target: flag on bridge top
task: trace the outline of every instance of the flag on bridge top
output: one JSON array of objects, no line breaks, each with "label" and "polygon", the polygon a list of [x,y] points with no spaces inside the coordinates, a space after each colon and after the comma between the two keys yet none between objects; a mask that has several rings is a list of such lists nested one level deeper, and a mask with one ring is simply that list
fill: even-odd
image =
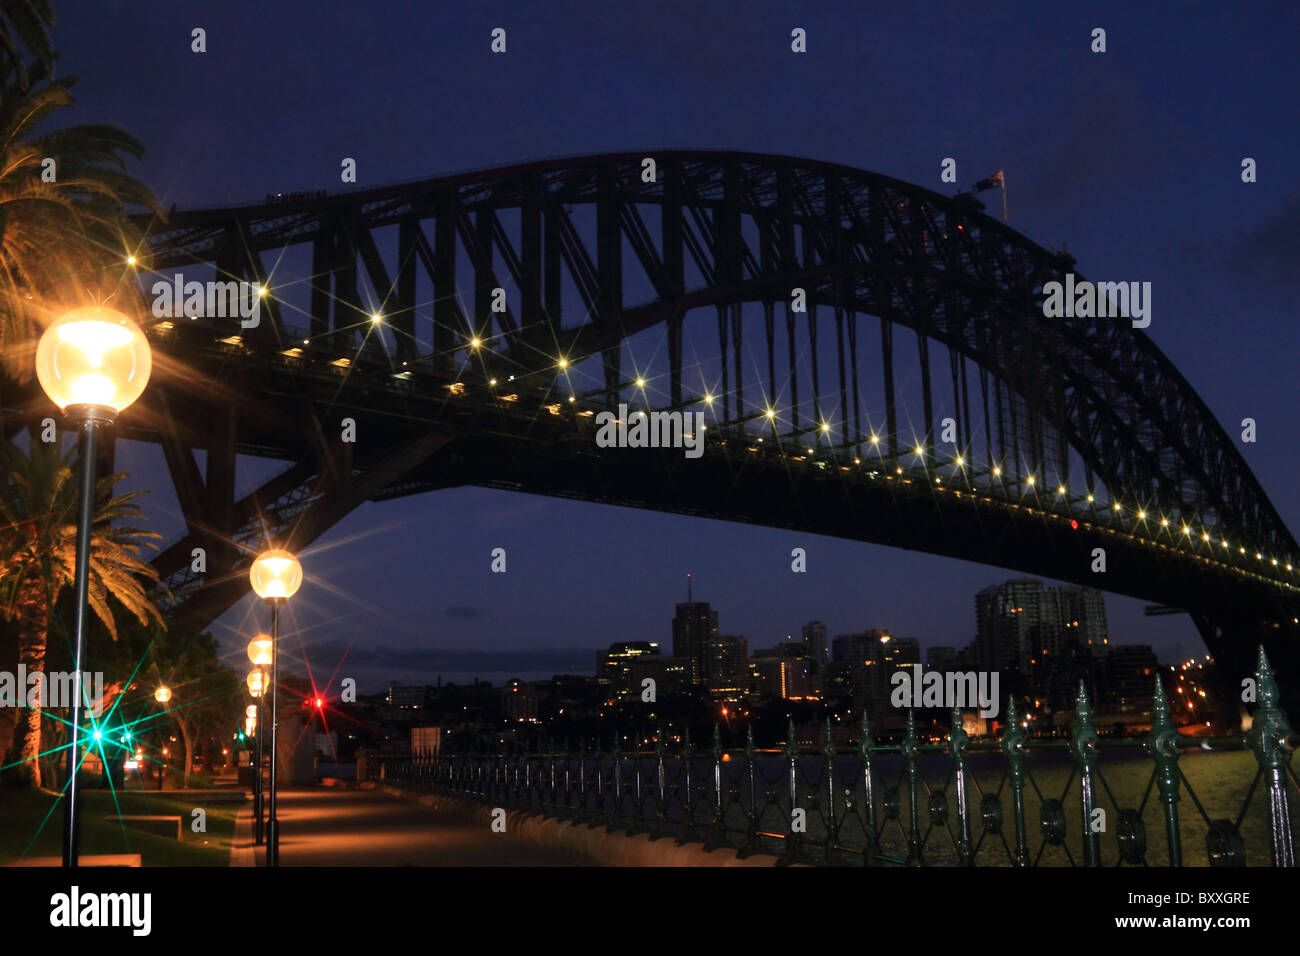
[{"label": "flag on bridge top", "polygon": [[1003,171],[1000,170],[988,178],[977,181],[975,185],[975,191],[980,192],[1004,186]]}]

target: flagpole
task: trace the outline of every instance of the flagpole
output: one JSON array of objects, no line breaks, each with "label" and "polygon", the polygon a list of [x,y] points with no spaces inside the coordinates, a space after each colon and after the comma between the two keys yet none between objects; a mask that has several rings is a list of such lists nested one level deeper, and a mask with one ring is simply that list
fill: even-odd
[{"label": "flagpole", "polygon": [[1003,173],[1000,178],[1001,187],[1004,211],[1004,223],[1007,223],[1007,204],[1006,197],[1005,174]]}]

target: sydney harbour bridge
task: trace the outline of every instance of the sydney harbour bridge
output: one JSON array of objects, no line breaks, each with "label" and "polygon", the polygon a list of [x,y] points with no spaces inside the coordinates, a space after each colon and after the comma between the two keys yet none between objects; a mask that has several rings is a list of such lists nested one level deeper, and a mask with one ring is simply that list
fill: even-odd
[{"label": "sydney harbour bridge", "polygon": [[[173,212],[166,222],[142,219],[141,280],[249,281],[264,292],[256,328],[232,318],[146,318],[156,366],[149,390],[119,421],[117,436],[160,444],[188,527],[154,559],[178,625],[202,629],[248,592],[246,565],[267,539],[301,550],[360,504],[467,484],[768,525],[946,555],[1099,588],[1187,612],[1229,675],[1250,674],[1259,642],[1281,670],[1300,664],[1300,549],[1223,427],[1151,339],[1125,319],[1044,318],[1043,285],[1077,271],[1071,256],[1043,248],[991,217],[972,195],[949,197],[888,177],[829,163],[740,152],[656,151],[542,161],[378,188],[293,196],[255,205]],[[678,449],[598,448],[594,414],[619,407],[705,413],[704,456],[690,460]],[[37,393],[7,388],[4,405],[12,423],[50,414]],[[254,488],[235,488],[239,455],[283,463]]]}]

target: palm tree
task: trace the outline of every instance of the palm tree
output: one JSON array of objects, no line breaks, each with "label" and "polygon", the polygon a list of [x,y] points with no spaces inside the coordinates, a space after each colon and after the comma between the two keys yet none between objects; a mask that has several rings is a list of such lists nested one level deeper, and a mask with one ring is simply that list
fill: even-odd
[{"label": "palm tree", "polygon": [[0,0],[0,360],[8,377],[22,384],[31,377],[31,358],[39,325],[67,308],[90,303],[85,296],[116,297],[123,312],[141,304],[140,293],[123,262],[138,250],[141,238],[126,216],[132,204],[164,217],[149,189],[125,172],[124,157],[142,158],[144,148],[136,139],[113,125],[87,125],[48,130],[45,125],[55,111],[76,105],[70,91],[77,80],[72,77],[52,79],[56,57],[47,31],[55,22],[50,0]]},{"label": "palm tree", "polygon": [[[71,454],[65,455],[56,444],[35,443],[29,456],[16,446],[9,446],[10,479],[0,487],[0,615],[19,624],[19,662],[31,671],[44,671],[47,641],[55,604],[74,582],[79,491]],[[144,520],[133,500],[144,491],[112,497],[112,487],[124,474],[99,478],[96,488],[90,562],[89,605],[115,641],[118,633],[109,598],[115,599],[144,626],[151,620],[162,626],[161,614],[149,599],[141,579],[157,581],[156,571],[139,558],[146,541],[159,535],[116,522]],[[14,783],[40,787],[41,709],[21,708],[14,727],[9,776]]]},{"label": "palm tree", "polygon": [[8,73],[11,68],[16,72],[25,87],[30,80],[24,62],[23,49],[47,68],[51,68],[55,55],[48,38],[48,28],[56,23],[49,0],[0,0],[0,72]]},{"label": "palm tree", "polygon": [[157,201],[146,186],[125,172],[125,156],[142,158],[144,148],[136,139],[115,126],[100,124],[45,129],[53,113],[76,104],[70,92],[76,78],[49,79],[48,67],[38,62],[30,66],[28,85],[15,68],[4,70],[5,60],[0,51],[0,345],[6,377],[19,382],[29,380],[38,329],[63,310],[86,304],[88,291],[104,299],[116,297],[115,307],[128,312],[139,309],[143,300],[129,261],[141,248],[140,233],[127,216],[131,208],[150,209],[161,216]]}]

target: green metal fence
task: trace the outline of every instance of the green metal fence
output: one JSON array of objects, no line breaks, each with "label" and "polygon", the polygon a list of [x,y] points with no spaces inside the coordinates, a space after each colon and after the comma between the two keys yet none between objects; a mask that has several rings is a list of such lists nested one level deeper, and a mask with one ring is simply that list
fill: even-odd
[{"label": "green metal fence", "polygon": [[[778,854],[789,862],[871,865],[1241,866],[1251,864],[1296,865],[1289,790],[1300,787],[1289,762],[1299,741],[1278,705],[1278,686],[1261,648],[1256,671],[1257,705],[1249,732],[1233,738],[1190,738],[1177,733],[1161,681],[1156,677],[1151,729],[1144,737],[1119,742],[1098,737],[1085,688],[1080,684],[1069,740],[1030,740],[1012,702],[1000,742],[971,742],[954,710],[948,741],[941,745],[921,744],[912,711],[901,744],[879,745],[865,732],[854,748],[836,748],[828,720],[820,749],[800,749],[792,723],[783,749],[756,749],[751,731],[743,748],[723,748],[717,724],[709,746],[697,747],[687,731],[672,740],[661,725],[651,747],[540,747],[535,751],[388,756],[380,759],[384,781],[405,788],[470,795],[497,806],[525,809],[684,842]],[[1199,842],[1205,853],[1184,853]]]}]

